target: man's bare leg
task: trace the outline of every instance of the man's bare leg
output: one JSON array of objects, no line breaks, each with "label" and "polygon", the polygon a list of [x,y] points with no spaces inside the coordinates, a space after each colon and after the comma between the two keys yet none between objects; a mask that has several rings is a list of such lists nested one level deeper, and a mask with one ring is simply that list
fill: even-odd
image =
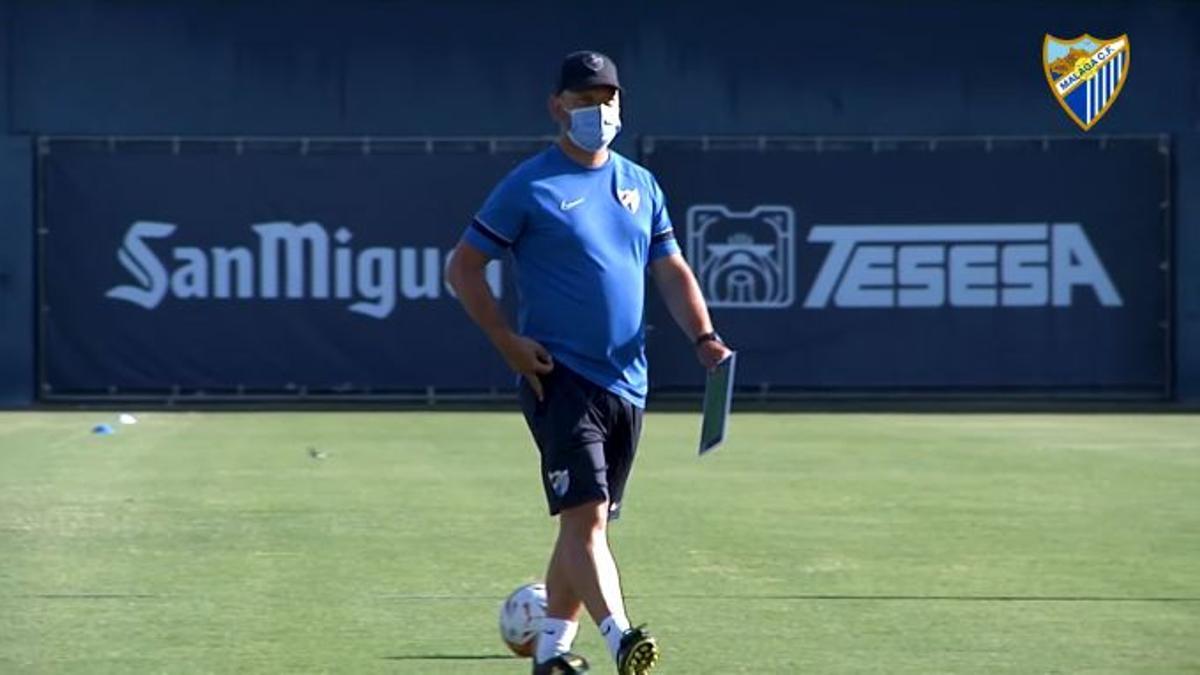
[{"label": "man's bare leg", "polygon": [[552,562],[553,574],[563,576],[574,595],[557,602],[550,590],[549,607],[560,612],[579,611],[576,603],[581,602],[600,629],[622,675],[644,675],[653,669],[659,658],[657,642],[642,628],[631,629],[625,610],[617,565],[607,543],[608,502],[604,501],[563,510],[560,516],[560,530]]},{"label": "man's bare leg", "polygon": [[568,653],[578,629],[578,621],[583,605],[573,590],[565,566],[562,562],[561,541],[556,541],[546,575],[546,584],[548,599],[547,616],[539,630],[535,658],[538,663],[543,663],[560,654]]},{"label": "man's bare leg", "polygon": [[578,603],[582,603],[594,621],[599,624],[609,617],[624,618],[625,612],[618,569],[607,543],[607,524],[608,504],[605,500],[563,510],[560,516],[560,529],[551,566],[551,574],[566,581],[573,594],[558,604],[548,578],[548,589],[551,613],[573,611],[578,615]]},{"label": "man's bare leg", "polygon": [[598,626],[611,617],[615,610],[626,623],[616,567],[606,542],[607,502],[599,502],[566,509],[559,515],[560,527],[546,576],[548,601],[547,615],[538,638],[536,660],[541,663],[568,652],[578,629],[578,620],[585,605]]}]

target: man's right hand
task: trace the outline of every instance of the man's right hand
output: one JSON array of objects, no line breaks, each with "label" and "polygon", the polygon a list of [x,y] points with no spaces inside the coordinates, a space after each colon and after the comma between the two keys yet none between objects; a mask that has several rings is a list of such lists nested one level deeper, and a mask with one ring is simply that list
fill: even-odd
[{"label": "man's right hand", "polygon": [[502,342],[500,350],[509,367],[524,377],[537,397],[538,401],[542,401],[544,397],[544,392],[539,376],[550,373],[554,366],[552,355],[540,344],[530,338],[510,333]]}]

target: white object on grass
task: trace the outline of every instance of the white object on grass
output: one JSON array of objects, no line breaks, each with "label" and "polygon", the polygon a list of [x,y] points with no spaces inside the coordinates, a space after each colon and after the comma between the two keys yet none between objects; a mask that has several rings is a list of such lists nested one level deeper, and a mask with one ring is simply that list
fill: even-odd
[{"label": "white object on grass", "polygon": [[517,589],[505,600],[500,609],[499,623],[502,639],[514,654],[524,657],[532,657],[541,623],[546,614],[547,596],[545,585],[539,583],[523,585]]}]

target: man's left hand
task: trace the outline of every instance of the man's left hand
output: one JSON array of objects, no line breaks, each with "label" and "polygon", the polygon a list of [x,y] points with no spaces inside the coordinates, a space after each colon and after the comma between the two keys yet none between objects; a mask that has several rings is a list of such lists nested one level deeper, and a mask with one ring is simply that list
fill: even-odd
[{"label": "man's left hand", "polygon": [[700,362],[707,370],[711,370],[731,353],[731,350],[724,344],[716,340],[709,340],[702,343],[696,347],[697,356]]}]

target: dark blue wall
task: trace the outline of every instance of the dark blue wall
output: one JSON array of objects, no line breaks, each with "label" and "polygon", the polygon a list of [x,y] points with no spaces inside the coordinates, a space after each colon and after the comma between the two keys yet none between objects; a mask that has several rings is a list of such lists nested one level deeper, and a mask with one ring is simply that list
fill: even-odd
[{"label": "dark blue wall", "polygon": [[0,4],[0,39],[4,40],[0,48],[0,126],[7,133],[0,133],[0,405],[23,404],[32,399],[34,384],[34,324],[35,318],[33,298],[33,203],[31,142],[27,136],[12,135],[10,111],[12,106],[9,83],[12,66],[12,8]]},{"label": "dark blue wall", "polygon": [[560,54],[585,45],[607,51],[619,61],[628,90],[622,148],[630,151],[636,134],[763,133],[828,134],[1082,134],[1052,99],[1040,68],[1042,34],[1131,37],[1131,75],[1118,103],[1091,133],[1170,132],[1175,140],[1178,386],[1184,398],[1200,399],[1200,68],[1200,4],[1177,2],[1069,3],[1025,2],[851,2],[822,4],[700,0],[689,2],[426,2],[16,2],[6,6],[0,113],[8,136],[0,154],[0,401],[19,402],[32,396],[29,360],[32,209],[27,138],[39,134],[199,134],[496,135],[546,133],[544,100]]}]

